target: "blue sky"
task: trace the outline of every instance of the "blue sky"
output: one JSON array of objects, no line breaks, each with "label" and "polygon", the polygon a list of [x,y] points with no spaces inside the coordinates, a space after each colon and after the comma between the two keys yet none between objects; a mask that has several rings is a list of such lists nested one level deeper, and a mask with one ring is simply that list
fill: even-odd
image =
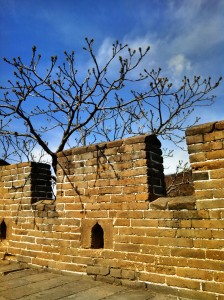
[{"label": "blue sky", "polygon": [[[43,57],[43,63],[47,63],[52,54],[63,58],[64,49],[68,51],[75,50],[80,65],[85,65],[85,58],[82,52],[85,37],[94,38],[96,51],[102,55],[107,55],[109,46],[116,40],[127,43],[132,47],[151,45],[151,49],[146,61],[146,68],[153,68],[162,67],[165,73],[174,81],[178,80],[184,75],[192,75],[211,76],[215,80],[224,75],[224,0],[103,0],[7,0],[0,0],[0,68],[1,82],[8,78],[11,71],[7,64],[3,63],[2,57],[10,58],[19,56],[29,59],[31,54],[31,49],[34,44]],[[216,103],[212,108],[201,108],[195,113],[202,118],[200,123],[224,119],[223,84],[216,91],[217,98]],[[174,159],[186,159],[187,155],[177,151]],[[173,160],[166,163],[173,165]]]}]

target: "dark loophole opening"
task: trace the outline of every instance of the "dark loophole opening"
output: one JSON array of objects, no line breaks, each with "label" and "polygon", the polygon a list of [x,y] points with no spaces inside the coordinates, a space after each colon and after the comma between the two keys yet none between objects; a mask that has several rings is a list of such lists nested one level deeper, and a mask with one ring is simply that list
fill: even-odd
[{"label": "dark loophole opening", "polygon": [[104,248],[104,232],[101,226],[97,223],[93,226],[91,234],[91,248],[95,249]]},{"label": "dark loophole opening", "polygon": [[0,240],[2,240],[6,239],[6,235],[7,227],[5,222],[4,219],[0,225]]}]

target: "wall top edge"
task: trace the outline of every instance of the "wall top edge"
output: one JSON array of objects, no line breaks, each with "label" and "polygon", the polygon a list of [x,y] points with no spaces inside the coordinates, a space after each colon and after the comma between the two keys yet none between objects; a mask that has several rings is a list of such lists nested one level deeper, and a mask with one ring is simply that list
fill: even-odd
[{"label": "wall top edge", "polygon": [[58,153],[56,157],[62,157],[66,155],[73,154],[81,154],[94,151],[107,149],[116,147],[120,147],[123,145],[128,145],[140,143],[151,143],[153,147],[160,148],[161,144],[159,140],[156,135],[152,134],[146,134],[144,135],[139,135],[122,139],[113,141],[103,142],[91,145],[71,148]]},{"label": "wall top edge", "polygon": [[191,127],[189,127],[186,131],[186,136],[190,136],[198,134],[203,134],[212,132],[218,130],[224,130],[224,120],[219,120],[221,121],[216,121],[202,124]]},{"label": "wall top edge", "polygon": [[41,166],[45,168],[50,168],[50,165],[45,163],[35,162],[20,162],[22,163],[10,164],[0,164],[0,168],[3,169],[8,170],[22,168],[27,167],[31,167],[31,168],[36,166],[41,167]]}]

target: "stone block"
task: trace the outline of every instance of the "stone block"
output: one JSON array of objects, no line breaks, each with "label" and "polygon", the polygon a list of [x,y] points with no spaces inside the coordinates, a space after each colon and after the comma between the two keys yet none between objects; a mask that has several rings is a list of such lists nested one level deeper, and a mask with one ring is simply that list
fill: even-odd
[{"label": "stone block", "polygon": [[110,271],[110,270],[109,266],[101,266],[97,265],[93,266],[88,265],[86,269],[87,276],[88,275],[100,275],[104,276],[109,275]]},{"label": "stone block", "polygon": [[116,268],[111,268],[110,271],[110,276],[117,278],[121,278],[122,277],[121,273],[121,269],[119,268],[120,269]]},{"label": "stone block", "polygon": [[195,135],[200,134],[208,133],[213,131],[215,127],[215,122],[212,122],[204,124],[194,126],[189,128],[186,130],[186,134],[187,136],[191,136]]},{"label": "stone block", "polygon": [[206,157],[208,160],[212,160],[224,158],[224,149],[220,149],[222,150],[214,150],[210,152],[208,152],[206,153]]},{"label": "stone block", "polygon": [[123,269],[122,268],[121,277],[125,279],[134,280],[135,278],[135,271],[131,270],[127,270]]},{"label": "stone block", "polygon": [[196,134],[198,135],[188,136],[186,138],[187,145],[195,144],[199,143],[202,143],[203,141],[203,135],[201,134]]},{"label": "stone block", "polygon": [[152,209],[165,210],[167,207],[169,199],[168,197],[161,197],[159,198],[154,201],[150,203],[149,207]]},{"label": "stone block", "polygon": [[168,209],[171,210],[177,210],[186,209],[190,210],[195,209],[195,207],[196,201],[194,196],[187,196],[183,197],[176,197],[168,201]]},{"label": "stone block", "polygon": [[224,130],[224,121],[219,121],[215,123],[215,128],[218,130]]},{"label": "stone block", "polygon": [[[111,284],[115,283],[115,278],[110,276],[97,275],[96,277],[96,281],[97,280],[110,284]],[[119,284],[118,279],[116,281],[116,284]]]},{"label": "stone block", "polygon": [[193,181],[206,180],[210,179],[209,178],[209,176],[208,172],[196,172],[192,174],[192,177]]},{"label": "stone block", "polygon": [[113,220],[111,219],[105,219],[91,218],[89,219],[83,219],[81,222],[81,244],[83,248],[91,248],[91,233],[92,229],[97,222],[101,227],[102,227],[104,235],[104,248],[107,249],[111,249],[113,246]]}]

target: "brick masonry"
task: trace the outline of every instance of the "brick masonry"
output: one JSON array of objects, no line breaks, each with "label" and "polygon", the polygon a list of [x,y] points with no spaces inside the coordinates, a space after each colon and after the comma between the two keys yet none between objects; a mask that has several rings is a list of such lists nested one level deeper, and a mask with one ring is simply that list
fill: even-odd
[{"label": "brick masonry", "polygon": [[[173,293],[177,295],[194,299],[224,299],[224,121],[219,121],[189,128],[186,133],[188,147],[194,180],[195,196],[170,198],[165,197],[164,179],[160,143],[155,136],[140,136],[112,142],[67,150],[58,154],[57,189],[56,201],[52,200],[50,186],[50,167],[44,164],[26,163],[15,165],[4,165],[0,167],[0,224],[6,223],[7,235],[0,243],[0,257],[14,256],[16,260],[33,265],[68,271],[86,273],[100,280],[143,287],[147,285],[153,289]],[[95,246],[104,245],[97,249],[93,247],[93,237],[101,240]]]}]

